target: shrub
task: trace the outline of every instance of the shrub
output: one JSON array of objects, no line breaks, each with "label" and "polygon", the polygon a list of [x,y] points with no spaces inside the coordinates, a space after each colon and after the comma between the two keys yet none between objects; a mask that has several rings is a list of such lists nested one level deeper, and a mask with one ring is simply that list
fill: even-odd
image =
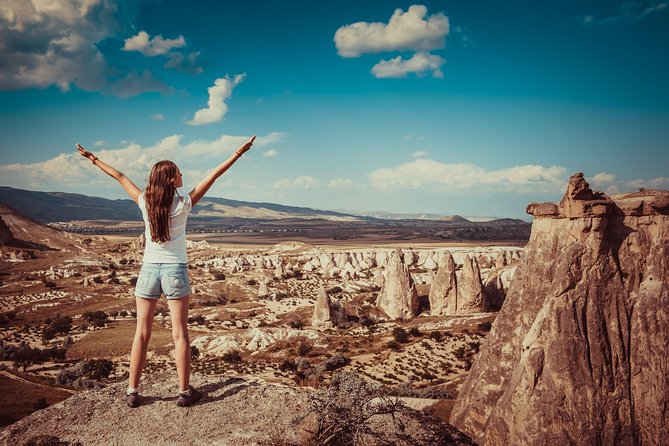
[{"label": "shrub", "polygon": [[409,335],[410,335],[413,337],[420,337],[423,335],[417,327],[412,327],[409,331]]},{"label": "shrub", "polygon": [[407,343],[409,340],[408,334],[406,330],[400,327],[395,327],[392,333],[395,340],[396,341],[400,343]]},{"label": "shrub", "polygon": [[81,442],[75,441],[77,442],[61,441],[58,437],[50,435],[40,435],[30,438],[25,444],[24,442],[23,446],[82,446]]},{"label": "shrub", "polygon": [[42,397],[33,403],[33,408],[36,410],[40,410],[45,408],[49,406],[48,401],[47,403],[46,398]]},{"label": "shrub", "polygon": [[322,364],[325,370],[332,371],[350,364],[351,360],[349,357],[341,355],[335,355],[330,358],[326,359]]},{"label": "shrub", "polygon": [[431,339],[437,342],[441,342],[443,340],[443,336],[441,332],[437,331],[434,331],[429,334],[430,339]]},{"label": "shrub", "polygon": [[96,311],[92,312],[85,312],[82,316],[86,322],[96,327],[104,327],[108,322],[108,316],[106,312],[100,311]]},{"label": "shrub", "polygon": [[392,340],[394,341],[389,341],[386,345],[386,346],[394,351],[400,351],[402,347],[401,348],[401,344],[399,342]]},{"label": "shrub", "polygon": [[302,341],[297,347],[297,352],[298,356],[302,356],[302,357],[306,356],[310,353],[313,348],[313,344],[310,342],[306,341]]},{"label": "shrub", "polygon": [[295,362],[294,361],[289,359],[285,359],[279,366],[279,370],[283,372],[290,371],[295,371],[297,370],[297,366]]},{"label": "shrub", "polygon": [[214,273],[214,279],[218,281],[222,281],[226,280],[226,275],[222,272],[216,272],[218,273]]},{"label": "shrub", "polygon": [[291,320],[289,324],[292,328],[298,329],[302,329],[304,327],[304,323],[300,320],[296,320]]},{"label": "shrub", "polygon": [[65,384],[75,387],[87,389],[101,387],[101,385],[96,381],[108,378],[114,367],[113,361],[106,359],[93,359],[91,360],[83,360],[68,368],[61,370],[59,374],[55,377],[56,384]]},{"label": "shrub", "polygon": [[232,363],[237,363],[242,362],[242,358],[240,352],[237,350],[232,350],[223,354],[222,358],[225,362]]},{"label": "shrub", "polygon": [[191,359],[195,359],[200,357],[200,352],[197,346],[191,346]]},{"label": "shrub", "polygon": [[257,280],[253,279],[249,279],[247,282],[248,285],[253,286],[257,285]]},{"label": "shrub", "polygon": [[204,316],[205,315],[199,315],[193,316],[189,316],[188,319],[188,323],[191,324],[205,325],[206,324],[206,320]]}]

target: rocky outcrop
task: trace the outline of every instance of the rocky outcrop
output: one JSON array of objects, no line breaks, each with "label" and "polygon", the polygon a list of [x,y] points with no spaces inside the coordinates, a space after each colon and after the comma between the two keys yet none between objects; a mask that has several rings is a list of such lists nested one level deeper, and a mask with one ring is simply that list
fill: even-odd
[{"label": "rocky outcrop", "polygon": [[530,204],[527,211],[535,216],[531,237],[500,312],[460,392],[450,422],[470,435],[481,444],[661,445],[669,438],[669,375],[667,367],[669,350],[669,191],[648,191],[611,197],[591,191],[582,174],[572,176],[567,192],[560,203]]},{"label": "rocky outcrop", "polygon": [[[279,384],[269,384],[253,376],[215,377],[194,373],[191,379],[192,384],[202,390],[204,395],[200,401],[188,408],[176,407],[177,388],[174,372],[149,375],[143,378],[140,390],[145,402],[135,409],[129,409],[121,398],[126,383],[117,383],[102,389],[85,391],[30,415],[0,431],[0,445],[50,444],[183,446],[190,445],[231,445],[240,446],[317,444],[313,437],[319,419],[349,433],[353,428],[343,423],[348,420],[367,421],[358,438],[360,444],[375,446],[391,444],[399,446],[429,446],[436,445],[473,446],[471,439],[437,418],[403,406],[392,414],[377,414],[368,421],[359,415],[368,399],[353,392],[345,392],[349,388],[344,385],[327,393],[304,387],[290,387]],[[326,414],[320,414],[311,409],[311,396],[315,395],[335,407]],[[336,411],[342,422],[325,418]],[[157,420],[171,420],[157,428]]]},{"label": "rocky outcrop", "polygon": [[455,315],[457,311],[457,291],[456,266],[453,257],[449,251],[439,259],[440,263],[437,271],[432,280],[429,295],[430,311],[432,316],[445,315]]},{"label": "rocky outcrop", "polygon": [[383,274],[384,278],[382,287],[378,294],[376,304],[386,315],[392,319],[409,319],[417,314],[419,305],[417,292],[413,281],[407,267],[403,261],[403,256],[401,250],[397,249],[389,255],[387,267]]}]

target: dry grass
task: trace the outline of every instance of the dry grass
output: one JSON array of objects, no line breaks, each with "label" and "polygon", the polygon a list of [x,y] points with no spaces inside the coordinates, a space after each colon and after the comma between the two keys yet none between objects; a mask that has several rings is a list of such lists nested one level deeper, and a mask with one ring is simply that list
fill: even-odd
[{"label": "dry grass", "polygon": [[[67,352],[67,359],[106,358],[124,356],[129,354],[135,330],[135,320],[113,322],[111,327],[90,332],[79,341],[70,347]],[[154,323],[149,349],[157,352],[171,349],[172,339],[171,330],[161,327],[158,323]]]}]

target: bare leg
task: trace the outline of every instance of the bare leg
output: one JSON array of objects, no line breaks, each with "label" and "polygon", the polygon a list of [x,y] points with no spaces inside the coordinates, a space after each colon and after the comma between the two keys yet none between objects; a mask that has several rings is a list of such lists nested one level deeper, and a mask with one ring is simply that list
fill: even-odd
[{"label": "bare leg", "polygon": [[190,361],[191,350],[187,328],[187,324],[189,305],[189,295],[178,299],[169,299],[168,302],[172,324],[172,332],[175,345],[175,355],[180,392],[189,390],[190,370],[191,366]]},{"label": "bare leg", "polygon": [[149,342],[151,334],[157,299],[147,299],[136,297],[137,319],[137,323],[135,335],[133,341],[130,358],[129,383],[129,387],[138,388],[140,378],[145,361]]}]

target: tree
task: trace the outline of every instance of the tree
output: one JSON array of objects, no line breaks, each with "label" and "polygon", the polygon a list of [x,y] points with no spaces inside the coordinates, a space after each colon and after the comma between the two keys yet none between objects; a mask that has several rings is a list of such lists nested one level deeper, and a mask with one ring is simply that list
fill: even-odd
[{"label": "tree", "polygon": [[15,368],[23,367],[23,372],[26,372],[27,367],[44,362],[46,358],[41,349],[30,347],[26,342],[22,342],[14,352],[12,356],[13,363]]},{"label": "tree", "polygon": [[365,437],[378,436],[372,429],[370,421],[372,417],[385,414],[393,415],[407,410],[403,402],[395,398],[389,397],[383,393],[381,387],[367,382],[359,375],[354,372],[344,372],[334,375],[329,386],[309,396],[310,412],[316,416],[316,428],[312,433],[314,443],[320,445],[342,446],[366,444]]}]

